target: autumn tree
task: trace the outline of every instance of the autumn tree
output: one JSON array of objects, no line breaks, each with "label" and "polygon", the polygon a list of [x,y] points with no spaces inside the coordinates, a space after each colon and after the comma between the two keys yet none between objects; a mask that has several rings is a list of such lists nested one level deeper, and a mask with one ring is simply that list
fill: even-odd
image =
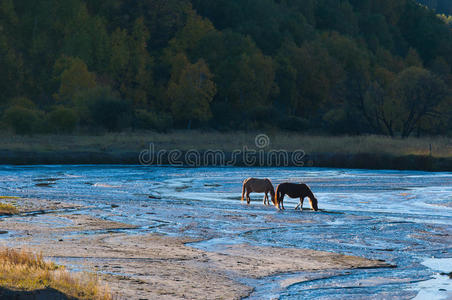
[{"label": "autumn tree", "polygon": [[279,84],[281,88],[281,93],[285,94],[284,101],[289,113],[306,118],[314,112],[317,112],[327,104],[331,103],[333,91],[338,84],[344,80],[345,74],[342,67],[339,62],[330,55],[327,48],[318,40],[306,43],[300,48],[293,44],[289,44],[279,53],[280,68],[284,66],[284,70],[280,70]]},{"label": "autumn tree", "polygon": [[[0,0],[0,116],[13,105],[10,99],[29,99],[36,108],[22,107],[35,111],[38,123],[58,106],[63,109],[54,114],[65,116],[63,108],[76,111],[78,126],[120,130],[127,127],[160,128],[195,122],[218,129],[247,129],[267,127],[325,130],[335,134],[450,134],[452,130],[448,97],[436,104],[442,81],[446,88],[452,86],[452,30],[437,13],[448,14],[449,0],[420,0],[426,7],[411,0],[147,0],[140,1],[106,0],[91,1],[84,0]],[[196,72],[205,73],[202,88],[188,79]],[[24,111],[17,110],[13,115],[27,115]],[[189,95],[181,93],[187,87]],[[0,123],[9,124],[3,118]]]},{"label": "autumn tree", "polygon": [[141,107],[148,108],[150,97],[152,93],[153,83],[152,71],[153,61],[147,49],[147,43],[149,39],[149,32],[144,23],[144,18],[139,18],[135,21],[132,33],[129,39],[130,54],[129,58],[128,69],[126,74],[125,83],[121,86],[121,90],[124,94],[126,99],[132,99],[136,107]]},{"label": "autumn tree", "polygon": [[60,102],[71,102],[78,92],[94,88],[96,85],[95,74],[90,72],[84,62],[79,58],[69,57],[63,56],[55,63],[54,72],[55,79],[59,82],[59,91],[53,96]]},{"label": "autumn tree", "polygon": [[171,110],[177,121],[183,122],[187,122],[187,129],[191,128],[192,121],[207,121],[211,116],[210,104],[216,93],[216,86],[212,79],[212,75],[206,63],[202,59],[194,64],[189,63],[187,59],[185,65],[180,71],[176,70],[172,73],[171,79],[168,86],[167,96],[171,103]]}]

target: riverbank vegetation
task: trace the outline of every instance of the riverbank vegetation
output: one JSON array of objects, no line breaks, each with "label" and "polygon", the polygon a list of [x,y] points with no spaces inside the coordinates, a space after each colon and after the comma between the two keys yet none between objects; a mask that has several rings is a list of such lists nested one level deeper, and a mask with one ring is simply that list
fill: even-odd
[{"label": "riverbank vegetation", "polygon": [[[0,151],[13,152],[31,152],[35,153],[50,152],[88,152],[111,153],[138,153],[143,150],[147,150],[152,143],[154,150],[179,150],[184,151],[192,149],[201,151],[210,150],[220,150],[228,152],[235,150],[243,150],[243,146],[249,149],[257,149],[255,142],[256,135],[263,132],[221,132],[192,130],[188,132],[184,130],[176,130],[169,133],[161,133],[153,131],[145,132],[110,133],[99,135],[38,135],[28,136],[0,134],[2,141]],[[270,145],[264,150],[280,150],[293,151],[303,149],[307,154],[318,153],[347,154],[386,154],[394,156],[417,155],[423,155],[448,158],[452,156],[452,142],[450,138],[444,137],[425,137],[421,138],[411,137],[405,139],[374,135],[352,136],[329,136],[301,134],[292,132],[270,131],[265,133],[269,136]]]},{"label": "riverbank vegetation", "polygon": [[9,215],[18,213],[19,211],[16,206],[10,203],[0,203],[0,215]]},{"label": "riverbank vegetation", "polygon": [[9,248],[0,249],[0,291],[5,288],[15,292],[14,296],[21,291],[47,290],[48,298],[63,298],[62,296],[56,297],[49,289],[51,289],[62,292],[69,299],[88,299],[105,300],[112,299],[107,287],[102,286],[97,276],[89,273],[84,273],[72,274],[63,267],[45,260],[42,255],[23,250],[17,250]]},{"label": "riverbank vegetation", "polygon": [[19,134],[59,134],[153,129],[163,132],[174,129],[192,128],[213,129],[225,131],[272,129],[289,130],[299,132],[316,131],[333,135],[377,134],[394,136],[451,135],[452,128],[450,88],[452,84],[452,31],[436,13],[448,13],[447,8],[435,11],[412,0],[284,0],[218,1],[204,0],[88,1],[84,0],[58,1],[2,0],[0,7],[0,128]]}]

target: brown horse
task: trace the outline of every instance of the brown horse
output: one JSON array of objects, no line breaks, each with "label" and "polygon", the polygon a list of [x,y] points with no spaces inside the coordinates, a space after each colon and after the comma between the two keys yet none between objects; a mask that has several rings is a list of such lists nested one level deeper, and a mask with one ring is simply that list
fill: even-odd
[{"label": "brown horse", "polygon": [[300,198],[300,202],[295,209],[297,209],[300,207],[301,212],[302,210],[303,202],[305,197],[309,197],[311,207],[314,211],[318,211],[318,201],[310,189],[306,184],[282,183],[277,186],[274,204],[280,210],[280,206],[285,209],[283,205],[284,196],[287,195],[292,198]]},{"label": "brown horse", "polygon": [[247,204],[251,203],[250,202],[250,198],[249,196],[251,192],[264,193],[265,193],[265,195],[263,201],[264,205],[268,205],[270,204],[269,200],[268,193],[270,193],[272,202],[274,202],[275,194],[274,188],[270,180],[266,179],[249,178],[243,181],[242,192],[242,196],[241,201],[245,200],[244,199],[245,194],[246,192],[246,196]]}]

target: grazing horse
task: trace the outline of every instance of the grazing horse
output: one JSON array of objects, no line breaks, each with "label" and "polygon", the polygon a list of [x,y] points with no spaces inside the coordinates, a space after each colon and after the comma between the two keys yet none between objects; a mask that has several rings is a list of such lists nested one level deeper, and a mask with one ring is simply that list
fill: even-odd
[{"label": "grazing horse", "polygon": [[318,202],[314,195],[310,189],[306,184],[282,183],[277,186],[275,198],[273,202],[278,209],[280,209],[280,205],[283,209],[285,209],[283,205],[284,196],[287,195],[292,198],[300,198],[300,202],[295,209],[297,209],[300,207],[301,212],[302,210],[303,202],[305,197],[309,197],[311,207],[314,211],[318,211]]},{"label": "grazing horse", "polygon": [[270,180],[266,179],[249,178],[243,181],[242,192],[242,196],[241,201],[245,200],[244,199],[245,193],[246,191],[246,196],[247,204],[251,203],[250,202],[250,198],[249,196],[251,192],[264,193],[265,193],[265,195],[263,201],[264,205],[268,205],[270,204],[269,200],[268,193],[270,193],[272,202],[274,202],[275,194],[274,188]]}]

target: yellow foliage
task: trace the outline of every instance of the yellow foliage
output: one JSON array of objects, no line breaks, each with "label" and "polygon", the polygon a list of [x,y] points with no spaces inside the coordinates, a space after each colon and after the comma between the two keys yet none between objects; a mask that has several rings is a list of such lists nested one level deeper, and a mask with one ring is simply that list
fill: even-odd
[{"label": "yellow foliage", "polygon": [[58,92],[55,96],[56,99],[62,101],[72,100],[75,95],[80,91],[92,89],[96,86],[96,78],[94,73],[89,72],[86,64],[81,59],[77,58],[68,58],[64,57],[62,63],[60,58],[55,65],[55,69],[62,69],[58,79],[60,80],[60,87]]},{"label": "yellow foliage", "polygon": [[18,209],[12,204],[6,203],[0,203],[0,214],[14,214],[18,213]]},{"label": "yellow foliage", "polygon": [[187,63],[178,75],[174,73],[168,87],[168,97],[171,101],[171,108],[175,117],[180,120],[199,120],[203,121],[208,120],[211,116],[210,103],[215,95],[216,93],[216,86],[212,79],[213,77],[206,63],[201,59],[195,64]]},{"label": "yellow foliage", "polygon": [[0,286],[12,289],[30,291],[38,289],[53,288],[71,297],[82,299],[103,299],[107,300],[112,299],[112,297],[106,286],[101,286],[98,278],[95,274],[85,273],[79,273],[73,274],[66,270],[65,268],[44,260],[42,254],[36,254],[23,250],[18,251],[13,249],[5,248],[0,250]]}]

